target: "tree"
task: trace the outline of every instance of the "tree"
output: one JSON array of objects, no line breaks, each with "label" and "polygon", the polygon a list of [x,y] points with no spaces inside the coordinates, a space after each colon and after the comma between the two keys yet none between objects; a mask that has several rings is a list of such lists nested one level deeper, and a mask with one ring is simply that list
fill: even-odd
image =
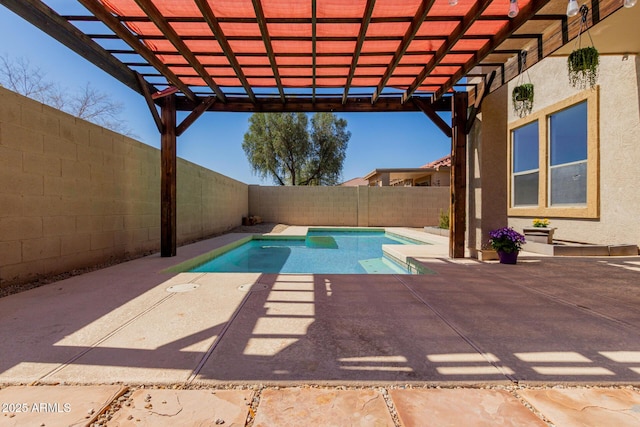
[{"label": "tree", "polygon": [[343,162],[346,156],[346,148],[351,135],[346,129],[347,121],[337,117],[332,113],[317,113],[312,116],[310,130],[307,115],[303,113],[254,113],[249,120],[249,130],[244,134],[243,148],[255,173],[264,178],[271,177],[278,185],[334,185],[339,182]]},{"label": "tree", "polygon": [[94,88],[89,83],[74,92],[66,90],[58,85],[46,80],[44,72],[38,67],[31,64],[28,59],[21,57],[14,60],[7,55],[1,55],[0,60],[0,86],[4,86],[10,90],[38,101],[77,117],[129,136],[135,136],[124,121],[119,117],[123,109],[123,104],[114,101],[109,95]]}]

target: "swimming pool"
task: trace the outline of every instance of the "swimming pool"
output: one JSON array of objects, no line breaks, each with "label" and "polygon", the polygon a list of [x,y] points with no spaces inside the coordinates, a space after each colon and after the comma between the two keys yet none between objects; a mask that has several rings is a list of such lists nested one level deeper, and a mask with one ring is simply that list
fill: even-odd
[{"label": "swimming pool", "polygon": [[384,256],[381,245],[423,244],[427,243],[407,239],[397,235],[383,231],[342,231],[315,229],[310,229],[306,236],[285,238],[256,237],[241,245],[208,260],[189,271],[194,272],[251,272],[274,273],[314,273],[337,274],[410,274],[406,267]]}]

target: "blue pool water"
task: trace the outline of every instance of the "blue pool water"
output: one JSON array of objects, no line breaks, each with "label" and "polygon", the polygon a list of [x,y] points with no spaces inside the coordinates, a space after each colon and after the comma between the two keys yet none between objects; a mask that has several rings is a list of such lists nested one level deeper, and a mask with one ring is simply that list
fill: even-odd
[{"label": "blue pool water", "polygon": [[406,269],[383,256],[381,244],[415,244],[420,242],[409,241],[381,231],[351,231],[347,232],[325,231],[309,231],[305,239],[278,240],[268,239],[254,239],[191,270],[193,272],[251,272],[274,273],[314,273],[337,274],[408,274]]}]

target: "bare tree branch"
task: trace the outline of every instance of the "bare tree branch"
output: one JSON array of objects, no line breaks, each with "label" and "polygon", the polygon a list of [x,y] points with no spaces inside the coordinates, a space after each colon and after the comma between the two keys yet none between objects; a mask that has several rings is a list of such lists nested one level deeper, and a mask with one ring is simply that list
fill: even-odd
[{"label": "bare tree branch", "polygon": [[108,93],[101,92],[88,83],[76,92],[71,92],[60,86],[46,80],[43,71],[39,68],[31,64],[29,60],[23,57],[12,59],[7,54],[0,56],[0,84],[13,91],[85,120],[128,136],[135,137],[126,122],[119,117],[124,107],[122,103],[114,101]]},{"label": "bare tree branch", "polygon": [[52,83],[45,81],[43,73],[41,69],[31,64],[28,59],[21,57],[15,60],[11,60],[7,54],[0,56],[0,83],[7,88],[13,91],[44,103],[47,94],[52,88]]}]

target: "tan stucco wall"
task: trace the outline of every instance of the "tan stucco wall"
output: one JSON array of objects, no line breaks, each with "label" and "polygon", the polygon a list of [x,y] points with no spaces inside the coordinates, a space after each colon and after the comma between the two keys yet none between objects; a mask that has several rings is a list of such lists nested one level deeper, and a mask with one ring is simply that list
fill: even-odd
[{"label": "tan stucco wall", "polygon": [[249,186],[249,208],[251,215],[260,215],[265,222],[282,222],[293,225],[383,226],[401,226],[420,227],[438,224],[440,211],[448,211],[449,187],[273,187]]},{"label": "tan stucco wall", "polygon": [[467,235],[468,247],[472,256],[488,242],[489,237],[488,232],[507,224],[507,137],[506,133],[507,117],[507,108],[506,87],[502,87],[485,98],[482,105],[482,113],[478,115],[476,121],[468,138],[468,212]]},{"label": "tan stucco wall", "polygon": [[450,172],[451,171],[448,170],[444,171],[438,171],[434,173],[431,179],[431,185],[434,186],[449,186],[450,184]]},{"label": "tan stucco wall", "polygon": [[[160,236],[159,150],[76,118],[34,101],[0,88],[0,285],[41,275],[58,273],[97,264],[108,260],[159,249]],[[183,160],[178,161],[178,240],[182,242],[212,234],[239,225],[248,208],[248,189],[246,185]]]},{"label": "tan stucco wall", "polygon": [[[601,57],[600,72],[598,81],[600,96],[599,151],[600,155],[599,180],[600,215],[598,219],[549,218],[556,229],[555,237],[559,239],[602,244],[640,244],[640,229],[637,218],[640,207],[640,194],[637,183],[640,160],[640,98],[638,94],[640,61],[637,56],[610,55]],[[580,92],[568,84],[566,57],[549,57],[529,69],[529,75],[535,86],[535,97],[534,112],[565,100]],[[482,141],[482,159],[487,157],[486,147],[489,141],[500,140],[506,150],[507,129],[505,124],[498,127],[488,125],[489,120],[499,120],[500,114],[504,114],[505,103],[509,123],[518,120],[512,110],[510,95],[516,81],[509,82],[507,90],[496,91],[486,98],[482,106],[481,138],[475,138]],[[501,183],[507,179],[506,155],[500,155],[499,162],[504,161],[504,166],[496,165],[503,177],[498,186],[487,182],[487,175],[483,175],[481,188],[483,205],[488,201],[498,200],[507,189]],[[531,225],[532,217],[513,217],[508,218],[508,224],[519,230]],[[489,230],[499,223],[486,228],[484,222],[491,217],[486,210],[482,215],[483,221],[482,230]]]}]

